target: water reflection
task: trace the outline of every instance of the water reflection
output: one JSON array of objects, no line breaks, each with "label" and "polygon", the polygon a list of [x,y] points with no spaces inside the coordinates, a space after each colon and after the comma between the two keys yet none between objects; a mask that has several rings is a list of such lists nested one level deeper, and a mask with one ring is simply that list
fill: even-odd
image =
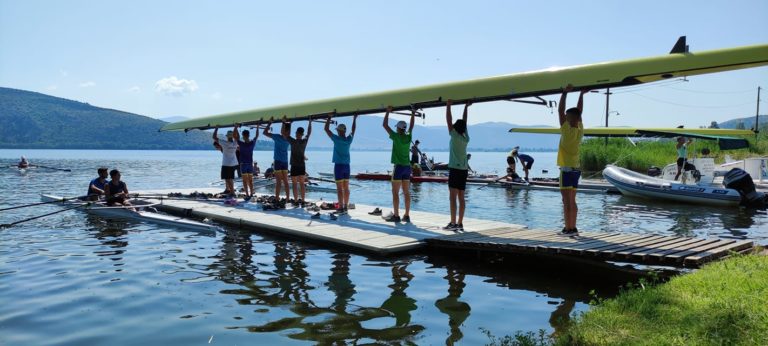
[{"label": "water reflection", "polygon": [[448,315],[448,322],[450,333],[448,337],[445,341],[446,345],[452,345],[456,342],[462,339],[463,335],[460,328],[465,320],[469,317],[471,309],[469,304],[459,300],[465,286],[464,279],[465,275],[462,270],[456,269],[449,265],[446,269],[447,273],[444,277],[448,283],[448,296],[437,300],[434,304],[440,312]]},{"label": "water reflection", "polygon": [[108,221],[97,216],[87,215],[86,223],[91,226],[90,230],[94,231],[93,236],[95,239],[99,240],[102,245],[112,250],[97,250],[93,252],[99,256],[110,256],[111,260],[118,261],[123,259],[119,256],[125,253],[125,249],[129,244],[127,237],[128,231],[125,229],[129,226],[125,222],[113,221]]},{"label": "water reflection", "polygon": [[414,276],[407,270],[408,262],[404,263],[398,262],[391,262],[391,271],[393,283],[389,286],[392,290],[390,296],[380,307],[394,314],[396,321],[396,326],[401,327],[410,324],[411,318],[410,311],[416,310],[416,300],[407,296],[405,290],[409,287],[409,283]]}]

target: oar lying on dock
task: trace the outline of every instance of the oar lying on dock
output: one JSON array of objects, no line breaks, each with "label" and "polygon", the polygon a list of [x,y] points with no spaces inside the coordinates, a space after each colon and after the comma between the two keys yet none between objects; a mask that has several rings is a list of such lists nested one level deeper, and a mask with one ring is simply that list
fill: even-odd
[{"label": "oar lying on dock", "polygon": [[[310,175],[309,179],[314,180],[326,182],[332,183],[336,183],[336,181],[334,180],[321,178],[315,177],[311,177]],[[350,183],[350,185],[358,187],[359,187],[363,186],[358,184],[353,183]]]}]

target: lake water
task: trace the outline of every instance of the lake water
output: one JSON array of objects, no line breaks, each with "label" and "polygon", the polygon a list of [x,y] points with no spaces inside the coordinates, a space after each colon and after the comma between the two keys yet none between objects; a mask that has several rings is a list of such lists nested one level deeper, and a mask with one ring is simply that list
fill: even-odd
[{"label": "lake water", "polygon": [[[618,282],[537,267],[528,261],[500,264],[452,254],[428,253],[383,259],[227,227],[217,234],[194,233],[148,224],[108,221],[76,211],[68,211],[0,230],[0,344],[16,345],[157,344],[304,344],[308,343],[479,344],[488,342],[484,330],[499,337],[519,331],[556,331],[568,316],[587,309],[592,289],[605,298],[614,295]],[[0,169],[0,207],[38,202],[40,193],[81,196],[100,165],[120,169],[130,189],[209,187],[218,180],[220,153],[206,151],[0,150],[0,165],[12,165],[24,154],[32,163],[72,169],[72,173],[34,168],[21,175],[15,168]],[[768,244],[768,215],[736,209],[657,203],[614,195],[578,195],[580,230],[756,239],[759,244]],[[467,190],[467,216],[528,225],[535,228],[561,229],[562,225],[560,194],[548,191],[510,190],[472,186]],[[444,184],[414,184],[413,209],[448,213],[447,188]],[[351,202],[390,205],[389,182],[354,182]],[[389,169],[389,152],[352,152],[352,171],[377,171]],[[506,153],[474,153],[470,165],[479,172],[503,172]],[[61,207],[46,205],[0,212],[0,224],[55,211]],[[532,153],[536,160],[532,176],[555,176],[555,153]],[[329,152],[308,152],[310,173],[333,171]],[[271,152],[256,152],[255,157],[262,166],[271,160]],[[335,199],[335,194],[312,194],[313,198]],[[433,153],[437,160],[447,161],[447,153]]]}]

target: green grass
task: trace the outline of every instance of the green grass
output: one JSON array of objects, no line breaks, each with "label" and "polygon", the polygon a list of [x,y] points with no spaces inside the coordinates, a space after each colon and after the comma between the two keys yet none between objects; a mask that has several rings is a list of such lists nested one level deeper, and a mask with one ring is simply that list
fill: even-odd
[{"label": "green grass", "polygon": [[764,345],[768,339],[768,256],[747,255],[738,256],[711,264],[693,273],[676,277],[666,283],[651,286],[641,285],[624,291],[615,298],[600,302],[589,311],[575,318],[567,332],[557,338],[556,344],[605,345]]},{"label": "green grass", "polygon": [[[648,141],[638,142],[636,146],[632,145],[626,138],[610,138],[607,147],[603,138],[592,138],[583,141],[580,151],[580,157],[582,169],[590,172],[602,171],[607,164],[614,164],[638,172],[645,173],[650,166],[655,166],[662,168],[666,165],[675,162],[677,157],[674,141]],[[695,151],[696,157],[700,157],[701,148],[710,148],[710,156],[714,157],[716,163],[723,163],[726,154],[736,159],[740,159],[751,156],[768,154],[768,131],[763,131],[756,142],[754,136],[746,136],[751,146],[746,149],[720,151],[715,141],[695,140],[689,151],[689,157],[693,157]]]}]

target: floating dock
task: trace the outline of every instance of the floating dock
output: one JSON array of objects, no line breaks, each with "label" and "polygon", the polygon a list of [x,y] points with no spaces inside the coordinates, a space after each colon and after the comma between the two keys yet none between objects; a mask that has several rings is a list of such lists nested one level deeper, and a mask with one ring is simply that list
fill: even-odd
[{"label": "floating dock", "polygon": [[[493,221],[469,218],[464,218],[465,230],[460,233],[441,229],[449,220],[448,216],[429,212],[411,211],[412,224],[385,222],[381,216],[368,214],[375,206],[358,204],[345,215],[339,216],[337,220],[330,220],[330,210],[322,211],[319,219],[310,218],[313,213],[302,208],[291,208],[263,211],[260,204],[242,202],[236,206],[225,205],[221,199],[158,198],[150,197],[158,209],[174,214],[208,219],[242,228],[266,231],[303,240],[328,243],[379,255],[391,255],[427,247],[501,253],[510,253],[621,262],[682,267],[697,267],[706,262],[726,256],[734,252],[749,251],[754,245],[752,241],[711,238],[699,238],[642,234],[582,232],[576,237],[564,236],[555,231],[529,229],[525,226]],[[194,191],[210,193],[219,189],[177,190],[140,191],[139,196],[166,195],[171,192],[179,192],[186,195]],[[381,208],[385,215],[392,208]]]}]

